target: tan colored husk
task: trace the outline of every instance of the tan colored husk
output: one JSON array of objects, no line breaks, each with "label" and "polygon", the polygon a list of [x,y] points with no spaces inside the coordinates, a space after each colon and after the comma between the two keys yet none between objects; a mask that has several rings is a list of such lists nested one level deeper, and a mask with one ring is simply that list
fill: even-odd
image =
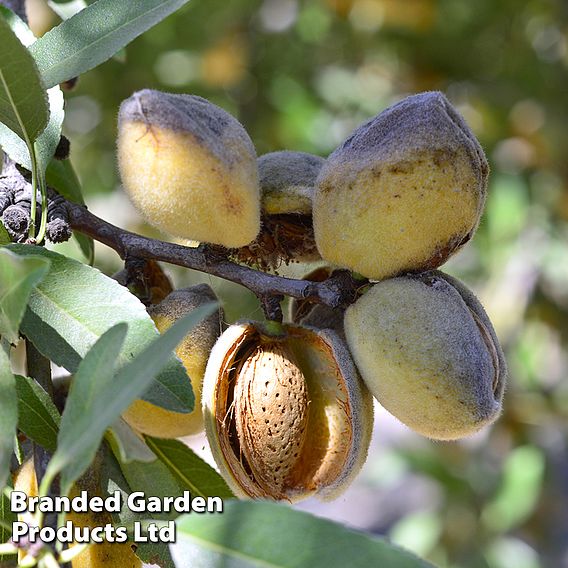
[{"label": "tan colored husk", "polygon": [[[295,502],[313,495],[326,500],[336,497],[348,486],[365,461],[372,431],[373,417],[372,398],[360,379],[346,346],[334,332],[293,325],[283,325],[283,335],[271,335],[261,328],[261,324],[244,321],[229,327],[212,350],[204,379],[203,406],[206,431],[213,455],[221,473],[237,496],[245,498],[265,498]],[[284,409],[280,422],[275,422],[275,417]],[[259,370],[259,365],[266,365],[268,370]]]}]

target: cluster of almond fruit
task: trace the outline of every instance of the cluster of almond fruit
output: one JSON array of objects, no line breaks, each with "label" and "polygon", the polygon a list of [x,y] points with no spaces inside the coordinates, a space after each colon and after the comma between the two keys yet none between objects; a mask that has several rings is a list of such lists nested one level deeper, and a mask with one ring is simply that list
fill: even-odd
[{"label": "cluster of almond fruit", "polygon": [[[233,259],[267,271],[283,262],[320,262],[307,279],[323,280],[336,268],[349,269],[370,282],[347,310],[293,301],[287,323],[244,321],[229,326],[220,336],[222,313],[209,318],[193,331],[176,350],[186,367],[196,396],[196,409],[190,414],[176,414],[138,400],[124,416],[137,431],[160,437],[179,437],[205,430],[219,469],[237,496],[295,501],[314,495],[326,499],[336,497],[353,479],[366,459],[373,423],[373,398],[411,429],[432,439],[451,440],[470,435],[496,419],[501,409],[507,367],[496,334],[480,302],[461,282],[436,270],[474,235],[484,207],[488,170],[485,154],[466,123],[441,92],[430,92],[408,97],[357,128],[327,159],[299,152],[275,152],[257,158],[254,146],[243,126],[225,111],[200,97],[142,90],[122,103],[119,118],[118,156],[122,182],[134,205],[149,222],[170,235],[225,247]],[[181,316],[215,297],[208,285],[174,291],[149,311],[161,332]]]}]

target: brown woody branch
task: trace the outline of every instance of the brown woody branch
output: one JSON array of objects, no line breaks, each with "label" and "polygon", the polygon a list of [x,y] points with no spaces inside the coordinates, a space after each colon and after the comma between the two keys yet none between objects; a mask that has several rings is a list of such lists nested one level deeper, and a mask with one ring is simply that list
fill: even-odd
[{"label": "brown woody branch", "polygon": [[337,271],[329,278],[322,282],[291,279],[259,271],[230,261],[228,257],[229,251],[219,247],[203,244],[196,248],[191,248],[176,244],[149,238],[126,231],[107,222],[88,211],[86,207],[67,201],[70,224],[72,228],[112,248],[125,260],[135,258],[160,261],[204,272],[239,284],[249,289],[259,298],[268,318],[277,320],[281,319],[280,302],[284,296],[326,305],[333,308],[346,306],[353,302],[362,283],[354,279],[348,271]]},{"label": "brown woody branch", "polygon": [[[228,257],[229,251],[220,247],[205,245],[193,248],[144,237],[121,229],[95,216],[84,207],[70,202],[66,202],[71,228],[113,248],[124,260],[141,259],[160,261],[204,272],[239,284],[251,290],[259,299],[267,318],[275,320],[282,320],[280,304],[284,296],[326,305],[333,308],[347,306],[355,300],[362,282],[354,279],[348,271],[337,271],[329,278],[322,282],[291,279],[263,272],[231,262]],[[13,10],[26,21],[25,0],[0,0],[0,3]]]}]

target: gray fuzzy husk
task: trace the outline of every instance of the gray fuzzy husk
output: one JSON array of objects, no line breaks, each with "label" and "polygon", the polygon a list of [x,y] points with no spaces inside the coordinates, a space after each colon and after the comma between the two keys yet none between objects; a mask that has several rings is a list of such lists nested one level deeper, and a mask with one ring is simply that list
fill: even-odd
[{"label": "gray fuzzy husk", "polygon": [[262,195],[280,194],[294,188],[311,201],[316,180],[325,162],[324,158],[304,152],[284,151],[278,151],[263,155],[258,158],[259,177]]},{"label": "gray fuzzy husk", "polygon": [[216,157],[224,162],[232,160],[225,149],[232,139],[245,144],[252,155],[257,155],[254,146],[244,127],[231,115],[223,109],[201,97],[195,95],[167,93],[149,89],[145,89],[135,93],[121,103],[119,114],[119,127],[126,122],[141,122],[147,124],[149,128],[155,126],[176,132],[190,134],[207,147]]}]

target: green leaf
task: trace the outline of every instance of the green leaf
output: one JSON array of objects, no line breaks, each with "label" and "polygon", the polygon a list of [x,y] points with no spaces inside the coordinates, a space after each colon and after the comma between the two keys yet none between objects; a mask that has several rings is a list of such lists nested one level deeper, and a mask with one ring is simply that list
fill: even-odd
[{"label": "green leaf", "polygon": [[[34,145],[35,147],[36,157],[39,168],[44,171],[54,154],[60,139],[63,120],[64,118],[64,101],[63,94],[60,88],[56,86],[47,91],[50,111],[50,118],[47,126],[38,137]],[[0,124],[0,142],[5,152],[9,155],[11,159],[29,170],[32,170],[32,163],[25,142],[18,136],[4,125]]]},{"label": "green leaf", "polygon": [[264,502],[227,501],[222,514],[184,515],[177,520],[177,542],[169,547],[177,568],[211,568],[218,565],[227,568],[261,567],[266,568],[328,568],[332,565],[353,568],[367,568],[371,566],[394,568],[425,568],[433,565],[383,540],[350,530],[340,525],[293,509],[286,505]]},{"label": "green leaf", "polygon": [[153,543],[149,542],[147,543],[139,543],[135,553],[137,557],[147,564],[156,565],[162,568],[176,568],[176,567],[171,557],[169,547],[164,543]]},{"label": "green leaf", "polygon": [[35,143],[37,160],[41,171],[45,171],[53,157],[60,141],[64,116],[64,98],[63,93],[59,86],[54,86],[47,91],[49,108],[49,121],[44,131],[40,134]]},{"label": "green leaf", "polygon": [[0,350],[0,489],[4,487],[10,472],[10,464],[13,451],[18,419],[18,409],[15,383],[15,379],[12,373],[9,357],[1,347]]},{"label": "green leaf", "polygon": [[10,236],[2,223],[0,221],[0,246],[6,244],[10,244],[11,240]]},{"label": "green leaf", "polygon": [[50,87],[78,76],[104,62],[134,39],[185,4],[189,0],[120,0],[99,0],[49,31],[31,46],[30,50],[36,61],[45,85]]},{"label": "green leaf", "polygon": [[134,461],[141,462],[152,462],[157,459],[154,453],[150,450],[146,444],[123,419],[117,420],[107,432],[107,440],[119,458],[122,463],[129,463]]},{"label": "green leaf", "polygon": [[[161,498],[182,494],[182,489],[177,480],[163,463],[156,458],[153,462],[121,462],[120,466],[123,474],[127,481],[132,491],[139,491],[143,492],[148,496],[155,496]],[[152,516],[157,519],[169,520],[177,518],[180,515],[175,511],[160,513],[153,513]],[[145,517],[138,513],[133,513],[127,510],[121,519],[121,522],[126,522],[134,520],[141,520]],[[116,457],[119,458],[117,449],[113,448]]]},{"label": "green leaf", "polygon": [[94,246],[94,242],[92,238],[85,235],[74,230],[73,236],[76,240],[88,264],[91,266],[94,264],[95,251]]},{"label": "green leaf", "polygon": [[[96,269],[41,247],[11,244],[6,248],[21,256],[39,255],[50,260],[51,266],[49,273],[32,293],[22,324],[22,330],[44,356],[73,373],[77,370],[81,360],[104,332],[120,322],[128,322],[128,334],[118,361],[119,367],[131,360],[159,335],[143,304],[125,288]],[[143,397],[147,401],[170,410],[183,413],[191,411],[194,399],[190,381],[182,364],[171,352],[169,363],[159,374]]]},{"label": "green leaf", "polygon": [[[128,328],[126,324],[117,324],[101,336],[80,364],[71,384],[61,422],[56,451],[47,470],[61,472],[62,493],[67,494],[72,484],[88,467],[94,458],[105,430],[116,419],[124,407],[120,407],[116,417],[112,411],[109,419],[108,396],[115,396],[116,390],[113,385],[117,360],[125,340]],[[135,390],[137,385],[133,384],[131,390]],[[124,389],[128,395],[129,389]]]},{"label": "green leaf", "polygon": [[183,489],[190,491],[193,497],[198,496],[206,497],[218,496],[224,499],[234,498],[233,494],[222,477],[210,466],[200,458],[189,448],[179,440],[162,439],[145,437],[146,442],[149,447],[177,478]]},{"label": "green leaf", "polygon": [[[105,445],[103,452],[103,464],[101,470],[101,485],[108,495],[120,490],[122,507],[120,512],[112,514],[113,522],[117,525],[126,525],[136,521],[146,520],[142,514],[130,511],[127,506],[127,499],[132,490],[124,475],[116,458]],[[165,543],[141,543],[137,543],[136,554],[143,562],[157,565],[163,568],[175,568],[168,547]],[[179,494],[180,488],[174,483],[173,487],[165,492],[164,497]],[[152,486],[163,481],[158,477],[153,480]],[[146,495],[158,495],[153,490]],[[161,464],[154,456],[154,463]],[[142,468],[148,464],[141,463]],[[137,491],[145,489],[136,488]],[[112,450],[116,452],[116,447]]]},{"label": "green leaf", "polygon": [[61,195],[72,202],[84,205],[84,201],[80,182],[74,169],[69,159],[63,160],[59,160],[53,159],[47,168],[46,174],[46,178],[48,185],[57,191]]},{"label": "green leaf", "polygon": [[56,450],[60,416],[58,411],[49,396],[35,380],[22,376],[16,376],[16,388],[18,400],[18,412],[19,416],[18,427],[26,436],[52,453]]},{"label": "green leaf", "polygon": [[49,108],[46,94],[33,58],[4,17],[0,14],[0,35],[2,46],[2,56],[0,60],[0,121],[25,141],[28,149],[47,125],[49,118]]},{"label": "green leaf", "polygon": [[[18,520],[16,514],[11,512],[9,498],[4,493],[0,491],[0,544],[5,543],[11,538],[11,530],[8,529]],[[15,560],[13,556],[4,555],[0,555],[0,566],[10,566],[15,565]]]},{"label": "green leaf", "polygon": [[[121,460],[120,450],[111,439],[111,447],[114,454],[113,459],[107,459],[106,470],[114,482],[119,485],[122,492],[127,491],[127,495],[123,494],[123,503],[126,503],[127,496],[129,494],[135,491],[143,492],[146,496],[154,496],[160,498],[182,494],[182,489],[175,478],[163,463],[154,456],[153,462],[139,462],[135,461],[125,462]],[[134,512],[124,505],[114,522],[122,525],[145,520],[148,515]],[[170,512],[152,513],[153,518],[163,520],[176,519],[179,515],[175,510]],[[149,550],[138,556],[142,558],[153,553]]]},{"label": "green leaf", "polygon": [[[84,205],[84,201],[80,182],[72,165],[70,159],[62,160],[57,160],[53,159],[48,166],[46,173],[46,178],[48,185],[54,189],[61,195],[70,201]],[[92,238],[75,231],[73,235],[89,264],[92,265],[94,257],[94,242]]]},{"label": "green leaf", "polygon": [[137,357],[124,366],[113,376],[110,370],[118,356],[126,335],[126,326],[120,323],[103,335],[82,362],[72,383],[62,418],[57,449],[48,467],[47,477],[52,480],[54,474],[61,472],[61,490],[67,493],[72,484],[87,468],[93,459],[106,429],[115,422],[126,408],[148,388],[153,378],[168,361],[170,354],[193,327],[213,312],[217,307],[213,304],[199,308],[179,320],[142,351]]},{"label": "green leaf", "polygon": [[113,450],[109,446],[109,444],[103,443],[100,450],[102,458],[100,472],[100,486],[103,492],[103,496],[114,494],[118,490],[121,494],[121,506],[119,511],[113,511],[111,515],[114,525],[124,525],[129,523],[137,514],[132,512],[128,507],[127,499],[132,491],[128,483],[121,470],[119,463],[113,454]]},{"label": "green leaf", "polygon": [[37,256],[21,257],[2,247],[0,251],[0,334],[12,343],[17,342],[19,337],[18,331],[32,290],[42,279],[47,274],[49,267],[49,260]]},{"label": "green leaf", "polygon": [[[47,126],[38,137],[35,143],[36,156],[40,168],[43,172],[54,154],[60,139],[64,113],[64,103],[63,94],[58,85],[47,91],[49,110],[49,120]],[[0,124],[0,144],[8,155],[16,162],[31,170],[32,164],[28,148],[24,140],[5,125]],[[4,16],[10,27],[25,47],[31,45],[36,39],[27,25],[10,10],[0,7],[0,14]]]}]

